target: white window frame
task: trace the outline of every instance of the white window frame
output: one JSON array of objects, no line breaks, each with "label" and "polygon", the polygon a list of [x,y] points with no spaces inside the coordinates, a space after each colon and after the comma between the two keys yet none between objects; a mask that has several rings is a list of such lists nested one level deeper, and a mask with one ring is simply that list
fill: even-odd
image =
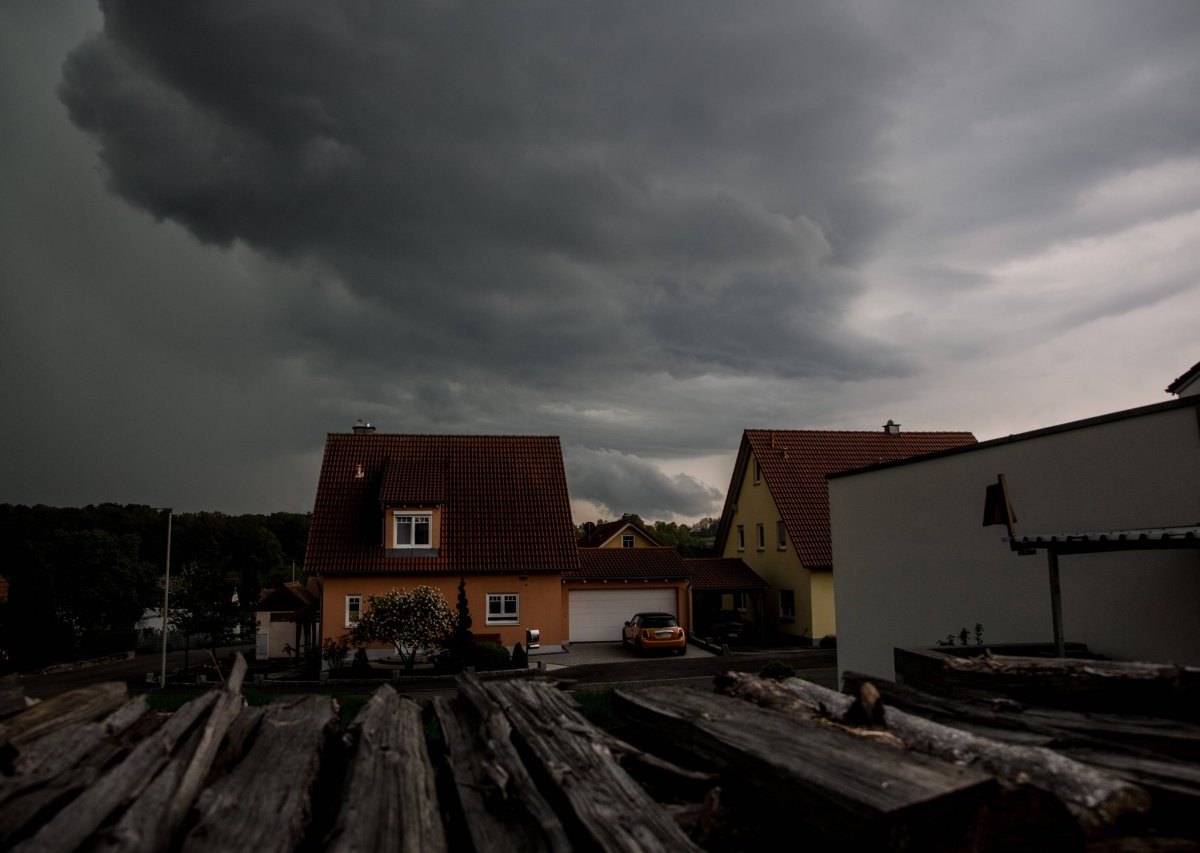
[{"label": "white window frame", "polygon": [[364,596],[360,594],[347,594],[345,597],[345,627],[349,628],[357,624],[358,619],[351,621],[351,600],[357,601],[357,609],[360,619],[363,611]]},{"label": "white window frame", "polygon": [[776,524],[777,528],[777,549],[781,551],[786,550],[787,544],[786,524],[780,519]]},{"label": "white window frame", "polygon": [[741,551],[745,550],[745,534],[744,525],[740,524],[736,526],[737,540],[737,549]]},{"label": "white window frame", "polygon": [[754,471],[753,484],[756,485],[760,484],[762,479],[761,472],[761,466],[759,461],[755,458],[754,465]]},{"label": "white window frame", "polygon": [[622,534],[622,548],[633,548],[636,544],[636,537],[632,534]]},{"label": "white window frame", "polygon": [[746,604],[745,593],[739,592],[735,592],[731,594],[731,608],[743,613],[746,609]]},{"label": "white window frame", "polygon": [[757,550],[761,551],[765,550],[765,525],[759,522],[756,527],[757,537]]},{"label": "white window frame", "polygon": [[[795,621],[796,614],[795,601],[795,594],[794,590],[780,589],[780,618],[784,620]],[[790,607],[785,601],[785,594],[791,598]]]},{"label": "white window frame", "polygon": [[[505,592],[503,593],[487,593],[485,603],[486,625],[520,625],[520,614],[519,593]],[[492,602],[498,603],[500,607],[500,615],[493,615]],[[506,612],[507,606],[511,603],[514,611],[510,614]]]},{"label": "white window frame", "polygon": [[[392,532],[392,541],[394,549],[431,549],[435,547],[433,543],[433,513],[429,511],[397,511],[393,513]],[[427,525],[429,541],[422,544],[417,544],[413,542],[403,543],[399,541],[399,525],[401,519],[412,519],[411,530],[415,534],[417,524],[416,519],[423,519]]]}]

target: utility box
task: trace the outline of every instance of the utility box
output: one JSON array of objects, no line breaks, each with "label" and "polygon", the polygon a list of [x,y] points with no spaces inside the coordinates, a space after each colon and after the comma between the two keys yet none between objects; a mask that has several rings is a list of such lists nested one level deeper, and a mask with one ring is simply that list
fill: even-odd
[{"label": "utility box", "polygon": [[529,650],[540,648],[540,630],[535,628],[529,628],[526,632],[526,649]]}]

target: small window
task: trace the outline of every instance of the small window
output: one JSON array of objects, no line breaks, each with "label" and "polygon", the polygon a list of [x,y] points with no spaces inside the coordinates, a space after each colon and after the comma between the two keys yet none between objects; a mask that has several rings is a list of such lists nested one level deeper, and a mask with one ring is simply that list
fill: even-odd
[{"label": "small window", "polygon": [[761,467],[759,461],[755,458],[754,467],[754,476],[753,483],[756,485],[760,484],[761,480]]},{"label": "small window", "polygon": [[781,520],[777,522],[777,546],[779,550],[785,550],[787,542],[786,529],[785,523]]},{"label": "small window", "polygon": [[626,534],[622,536],[622,548],[631,548],[635,547],[635,536],[631,534]]},{"label": "small window", "polygon": [[488,593],[487,598],[487,615],[486,624],[491,625],[519,624],[519,595],[514,593],[502,593],[494,594]]},{"label": "small window", "polygon": [[795,617],[795,595],[793,590],[785,590],[780,590],[780,615],[782,619],[794,621]]},{"label": "small window", "polygon": [[759,523],[756,527],[757,539],[757,549],[761,551],[765,549],[765,530],[763,524]]},{"label": "small window", "polygon": [[743,525],[737,525],[737,546],[738,550],[745,550],[745,534]]},{"label": "small window", "polygon": [[362,611],[362,595],[346,595],[345,618],[345,623],[346,627],[352,627],[360,620]]},{"label": "small window", "polygon": [[431,535],[432,513],[396,513],[395,518],[394,548],[431,548]]},{"label": "small window", "polygon": [[744,611],[746,609],[745,594],[740,592],[736,592],[731,595],[732,601],[732,609],[740,611]]}]

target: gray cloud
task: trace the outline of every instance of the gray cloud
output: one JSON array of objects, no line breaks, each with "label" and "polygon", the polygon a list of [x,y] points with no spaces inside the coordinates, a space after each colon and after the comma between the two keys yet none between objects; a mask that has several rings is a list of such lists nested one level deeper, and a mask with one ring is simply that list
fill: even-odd
[{"label": "gray cloud", "polygon": [[[573,493],[620,511],[703,514],[728,472],[666,479],[646,458],[685,472],[733,451],[744,426],[874,428],[889,417],[928,428],[1033,427],[1081,411],[1060,392],[1105,374],[1113,408],[1140,384],[1154,392],[1197,358],[1187,318],[1200,312],[1195,225],[1200,136],[1194,93],[1200,89],[1200,9],[1190,0],[1136,6],[1124,3],[768,2],[741,9],[715,2],[463,5],[456,2],[104,0],[98,8],[56,0],[14,0],[0,6],[0,107],[15,120],[0,137],[0,359],[0,447],[0,501],[148,500],[200,509],[302,509],[309,505],[322,436],[363,416],[392,431],[555,433],[569,449]],[[1038,383],[1053,385],[1026,424],[1010,401],[1037,398]],[[627,505],[642,493],[658,509]]]},{"label": "gray cloud", "polygon": [[670,476],[638,457],[610,450],[577,446],[566,448],[567,473],[573,498],[592,502],[610,515],[617,516],[624,512],[633,512],[647,519],[675,515],[698,517],[718,512],[723,492],[685,473]]}]

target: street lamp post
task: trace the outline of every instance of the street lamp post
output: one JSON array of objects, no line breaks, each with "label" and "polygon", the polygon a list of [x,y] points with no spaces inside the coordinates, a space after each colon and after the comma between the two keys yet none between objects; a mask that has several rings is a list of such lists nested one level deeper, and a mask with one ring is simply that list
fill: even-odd
[{"label": "street lamp post", "polygon": [[164,689],[166,674],[168,638],[168,620],[171,540],[173,508],[166,508],[168,519],[168,524],[166,546],[164,593],[162,612],[162,645],[161,668],[159,686]]}]

